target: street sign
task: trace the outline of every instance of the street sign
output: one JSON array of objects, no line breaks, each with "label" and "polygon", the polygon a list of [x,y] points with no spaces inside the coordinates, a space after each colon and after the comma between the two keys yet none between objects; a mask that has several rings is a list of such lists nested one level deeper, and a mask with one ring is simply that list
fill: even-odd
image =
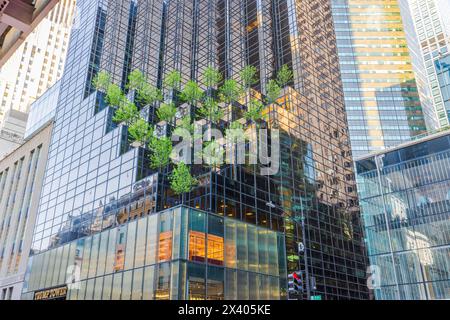
[{"label": "street sign", "polygon": [[311,300],[322,300],[322,296],[320,295],[314,295],[316,296],[311,296]]},{"label": "street sign", "polygon": [[299,242],[298,245],[298,252],[299,254],[303,254],[305,250],[305,246],[304,246],[303,242]]},{"label": "street sign", "polygon": [[316,279],[315,277],[311,277],[310,286],[311,286],[311,290],[317,290]]}]

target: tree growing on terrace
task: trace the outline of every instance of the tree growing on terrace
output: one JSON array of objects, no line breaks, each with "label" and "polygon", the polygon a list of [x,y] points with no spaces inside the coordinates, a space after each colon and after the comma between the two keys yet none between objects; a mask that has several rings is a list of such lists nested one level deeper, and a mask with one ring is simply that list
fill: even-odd
[{"label": "tree growing on terrace", "polygon": [[197,106],[197,104],[203,97],[204,93],[200,88],[198,84],[194,81],[190,80],[186,84],[183,90],[180,95],[180,96],[182,100],[187,102],[191,105],[193,106]]},{"label": "tree growing on terrace", "polygon": [[181,83],[182,77],[180,72],[176,70],[174,70],[167,74],[164,80],[164,87],[170,90],[180,90]]},{"label": "tree growing on terrace", "polygon": [[182,162],[181,162],[176,165],[170,176],[170,180],[171,188],[177,196],[183,194],[190,192],[194,186],[198,183],[196,179],[191,176],[190,170],[188,166]]},{"label": "tree growing on terrace", "polygon": [[209,88],[213,88],[217,87],[222,80],[223,78],[221,73],[217,70],[211,66],[210,66],[205,69],[205,70],[203,74],[203,81],[205,85]]},{"label": "tree growing on terrace", "polygon": [[240,72],[240,76],[243,88],[247,93],[253,85],[257,83],[257,81],[256,77],[257,71],[256,67],[252,66],[247,66]]},{"label": "tree growing on terrace", "polygon": [[160,121],[164,121],[168,122],[172,120],[175,116],[177,112],[177,109],[174,103],[172,102],[168,103],[164,103],[158,108],[156,112],[158,117]]},{"label": "tree growing on terrace", "polygon": [[131,90],[135,90],[138,91],[143,87],[146,82],[146,80],[145,76],[140,70],[136,69],[129,74],[128,79],[127,89]]},{"label": "tree growing on terrace", "polygon": [[282,66],[277,75],[277,84],[282,88],[284,88],[287,84],[293,80],[293,72],[286,64]]},{"label": "tree growing on terrace", "polygon": [[125,96],[119,86],[115,84],[110,84],[108,87],[106,94],[106,101],[108,105],[114,107],[118,107],[126,100],[127,100]]},{"label": "tree growing on terrace", "polygon": [[231,104],[239,99],[241,94],[241,89],[237,81],[233,79],[227,79],[229,80],[225,80],[223,86],[220,87],[220,95],[223,101],[228,104]]},{"label": "tree growing on terrace", "polygon": [[134,142],[138,142],[143,145],[147,144],[150,140],[153,135],[153,130],[152,128],[146,120],[142,118],[139,118],[131,124],[128,130],[131,138],[132,138]]},{"label": "tree growing on terrace", "polygon": [[282,89],[281,88],[275,80],[269,80],[266,87],[266,99],[268,104],[271,104],[275,102],[278,98],[280,94]]},{"label": "tree growing on terrace", "polygon": [[108,89],[111,84],[111,78],[109,74],[105,71],[101,71],[94,77],[93,81],[93,85],[95,89],[101,92],[106,93]]},{"label": "tree growing on terrace", "polygon": [[138,110],[135,104],[126,99],[121,102],[119,107],[115,112],[113,119],[114,122],[119,123],[123,122],[128,126],[129,126],[138,118],[139,114]]},{"label": "tree growing on terrace", "polygon": [[253,123],[257,123],[259,120],[263,119],[263,114],[264,106],[262,102],[256,99],[251,99],[249,103],[248,104],[248,109],[244,115],[247,120],[251,120]]},{"label": "tree growing on terrace", "polygon": [[170,161],[170,156],[173,150],[171,138],[170,140],[168,137],[160,137],[162,138],[155,137],[151,137],[149,144],[149,148],[151,152],[150,159],[150,165],[153,169],[157,169],[160,171],[164,167],[168,165]]},{"label": "tree growing on terrace", "polygon": [[211,97],[207,97],[204,101],[203,103],[197,111],[198,115],[210,121],[215,124],[216,124],[222,119],[224,115],[224,111],[223,110],[215,99]]},{"label": "tree growing on terrace", "polygon": [[161,91],[157,88],[153,86],[146,82],[142,85],[142,87],[138,90],[137,95],[137,97],[138,101],[145,105],[152,105],[155,103],[160,102],[164,99],[163,98]]}]

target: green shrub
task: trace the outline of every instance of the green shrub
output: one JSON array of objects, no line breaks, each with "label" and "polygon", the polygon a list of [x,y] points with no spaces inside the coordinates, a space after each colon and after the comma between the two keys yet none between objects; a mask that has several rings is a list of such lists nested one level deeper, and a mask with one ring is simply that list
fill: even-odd
[{"label": "green shrub", "polygon": [[170,177],[170,182],[171,188],[175,194],[180,195],[184,193],[190,192],[194,186],[198,183],[196,179],[192,177],[189,167],[182,162],[180,162],[174,169]]},{"label": "green shrub", "polygon": [[177,110],[177,109],[174,104],[175,103],[163,103],[157,110],[156,112],[158,117],[160,121],[166,121],[168,122],[173,119],[176,114]]},{"label": "green shrub", "polygon": [[106,93],[111,83],[111,78],[109,74],[105,71],[101,71],[94,77],[93,81],[93,85],[95,89],[101,92]]}]

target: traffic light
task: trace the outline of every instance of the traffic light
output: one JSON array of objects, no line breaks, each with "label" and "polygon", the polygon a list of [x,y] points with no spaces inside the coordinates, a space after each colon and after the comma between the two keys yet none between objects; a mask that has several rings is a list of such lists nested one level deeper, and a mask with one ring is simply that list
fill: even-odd
[{"label": "traffic light", "polygon": [[304,291],[303,280],[303,276],[302,272],[295,272],[288,275],[288,289],[290,293],[298,294],[302,294]]}]

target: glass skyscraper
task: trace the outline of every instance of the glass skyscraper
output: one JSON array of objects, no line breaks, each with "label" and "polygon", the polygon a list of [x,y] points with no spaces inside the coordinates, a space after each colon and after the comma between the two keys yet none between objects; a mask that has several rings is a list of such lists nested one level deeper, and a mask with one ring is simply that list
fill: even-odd
[{"label": "glass skyscraper", "polygon": [[[368,299],[366,280],[366,258],[357,204],[356,189],[330,4],[328,0],[293,1],[289,0],[124,0],[78,0],[80,24],[72,33],[65,71],[61,81],[57,111],[23,296],[27,299],[45,299],[49,297],[74,299],[287,299],[287,274],[301,269],[311,281],[305,283],[308,290],[297,297],[304,300],[311,295],[320,295],[322,299]],[[266,80],[274,78],[281,66],[288,65],[295,75],[275,102],[265,109],[267,119],[264,124],[269,130],[280,129],[280,169],[275,175],[264,176],[255,165],[222,165],[213,169],[198,165],[192,167],[199,184],[190,192],[181,196],[175,195],[168,182],[169,167],[158,170],[150,169],[147,148],[130,145],[126,126],[112,123],[113,108],[105,106],[102,95],[93,88],[92,80],[100,70],[108,70],[115,84],[124,87],[131,70],[140,69],[152,84],[160,87],[171,71],[179,69],[183,84],[192,79],[201,82],[204,70],[209,66],[215,66],[226,79],[238,79],[240,71],[247,64],[256,68],[257,80],[252,87],[253,94],[260,97],[267,94]],[[298,255],[298,242],[305,244],[304,254]],[[149,122],[155,122],[150,111],[146,115]],[[245,103],[237,101],[237,107],[245,109]]]},{"label": "glass skyscraper", "polygon": [[438,82],[442,96],[443,105],[448,118],[450,119],[450,54],[441,57],[435,61],[435,65],[437,77]]},{"label": "glass skyscraper", "polygon": [[450,132],[446,131],[432,135],[416,141],[410,142],[388,151],[360,158],[356,161],[358,187],[366,240],[372,272],[372,282],[376,299],[429,300],[450,298]]},{"label": "glass skyscraper", "polygon": [[403,12],[404,16],[409,15],[410,19],[410,23],[405,24],[405,29],[410,32],[415,34],[417,41],[417,45],[408,41],[408,46],[419,53],[412,59],[420,59],[423,66],[421,72],[425,73],[426,84],[428,88],[426,94],[431,103],[430,105],[424,105],[424,113],[431,116],[433,119],[427,122],[428,129],[433,130],[445,127],[449,125],[449,119],[443,99],[443,94],[440,89],[437,72],[435,68],[435,64],[440,57],[449,53],[450,45],[450,21],[448,18],[450,15],[450,3],[446,0],[399,0],[403,7]]},{"label": "glass skyscraper", "polygon": [[405,34],[398,0],[332,0],[333,13],[340,61],[346,108],[348,119],[351,142],[354,156],[358,156],[397,145],[411,139],[411,137],[425,132],[425,123]]}]

